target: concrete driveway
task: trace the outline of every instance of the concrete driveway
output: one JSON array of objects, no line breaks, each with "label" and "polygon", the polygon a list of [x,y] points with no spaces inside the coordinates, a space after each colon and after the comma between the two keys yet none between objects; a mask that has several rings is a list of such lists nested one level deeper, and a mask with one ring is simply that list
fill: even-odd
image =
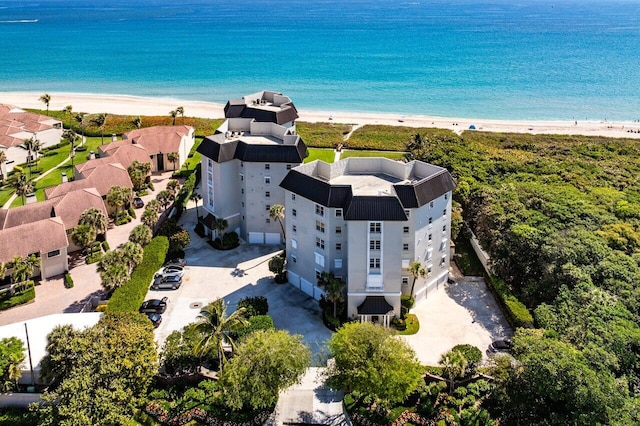
[{"label": "concrete driveway", "polygon": [[486,350],[491,342],[501,337],[511,336],[513,331],[504,317],[493,297],[487,288],[482,278],[457,276],[455,284],[447,284],[442,288],[429,294],[427,299],[415,307],[411,312],[418,316],[420,323],[420,328],[417,334],[409,336],[402,336],[414,349],[420,362],[426,365],[438,365],[441,355],[448,351],[454,346],[460,344],[470,344],[479,348],[486,358]]}]

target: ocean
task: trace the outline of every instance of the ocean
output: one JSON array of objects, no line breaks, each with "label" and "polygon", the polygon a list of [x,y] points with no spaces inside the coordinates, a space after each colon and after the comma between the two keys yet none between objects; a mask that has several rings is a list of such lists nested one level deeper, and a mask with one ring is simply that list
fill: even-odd
[{"label": "ocean", "polygon": [[131,0],[0,0],[0,91],[14,91],[107,93],[221,102],[264,89],[280,91],[290,96],[301,110],[381,112],[498,119],[635,120],[640,118],[640,1],[547,0],[411,0],[232,0],[139,1]]}]

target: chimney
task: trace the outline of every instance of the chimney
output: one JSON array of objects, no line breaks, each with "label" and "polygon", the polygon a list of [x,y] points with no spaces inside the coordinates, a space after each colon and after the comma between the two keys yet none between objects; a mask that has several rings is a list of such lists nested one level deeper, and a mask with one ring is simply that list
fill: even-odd
[{"label": "chimney", "polygon": [[93,150],[91,150],[89,154],[89,160],[97,159],[96,158],[96,156]]},{"label": "chimney", "polygon": [[117,141],[117,137],[116,134],[112,134],[112,142],[113,142]]},{"label": "chimney", "polygon": [[37,202],[36,194],[34,193],[30,193],[32,194],[27,194],[25,198],[26,198],[26,204],[32,204]]},{"label": "chimney", "polygon": [[68,182],[67,174],[64,172],[62,172],[61,175],[61,182],[64,183]]}]

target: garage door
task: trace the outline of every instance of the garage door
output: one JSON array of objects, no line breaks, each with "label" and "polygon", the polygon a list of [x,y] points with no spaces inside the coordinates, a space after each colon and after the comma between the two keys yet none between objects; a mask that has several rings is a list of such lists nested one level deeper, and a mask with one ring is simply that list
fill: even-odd
[{"label": "garage door", "polygon": [[254,244],[264,244],[264,233],[258,232],[249,232],[249,243]]},{"label": "garage door", "polygon": [[49,278],[54,276],[57,275],[63,274],[65,271],[65,267],[64,260],[61,260],[61,262],[52,264],[47,266],[45,271],[43,271],[43,275],[47,275],[42,277],[44,278]]},{"label": "garage door", "polygon": [[299,289],[300,287],[300,279],[299,275],[294,273],[288,270],[287,275],[289,283]]},{"label": "garage door", "polygon": [[266,244],[277,245],[281,243],[281,237],[279,233],[265,233],[265,242]]},{"label": "garage door", "polygon": [[325,294],[323,290],[320,288],[316,286],[314,286],[314,296],[313,294],[314,299],[319,301],[321,297]]},{"label": "garage door", "polygon": [[315,296],[314,295],[314,288],[313,284],[308,281],[304,279],[300,279],[300,288],[303,292],[311,297]]}]

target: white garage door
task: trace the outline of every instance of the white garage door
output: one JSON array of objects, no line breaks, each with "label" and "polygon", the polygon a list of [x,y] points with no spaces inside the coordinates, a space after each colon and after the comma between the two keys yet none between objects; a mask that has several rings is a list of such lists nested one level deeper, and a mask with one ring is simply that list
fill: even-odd
[{"label": "white garage door", "polygon": [[265,233],[265,242],[266,244],[277,245],[281,243],[281,238],[279,233]]},{"label": "white garage door", "polygon": [[303,292],[313,298],[314,288],[313,284],[308,281],[304,279],[300,279],[300,288]]},{"label": "white garage door", "polygon": [[300,287],[300,279],[299,275],[294,273],[288,270],[287,275],[289,283],[299,289]]},{"label": "white garage door", "polygon": [[248,234],[250,244],[264,244],[264,233],[258,232],[249,232],[249,236]]},{"label": "white garage door", "polygon": [[50,265],[47,265],[46,269],[43,271],[43,275],[47,275],[42,277],[44,278],[49,278],[54,276],[57,275],[63,274],[65,271],[65,266],[63,258],[58,264],[58,262]]},{"label": "white garage door", "polygon": [[314,299],[319,301],[321,297],[325,294],[323,290],[320,288],[316,286],[314,286],[314,296],[313,294]]}]

